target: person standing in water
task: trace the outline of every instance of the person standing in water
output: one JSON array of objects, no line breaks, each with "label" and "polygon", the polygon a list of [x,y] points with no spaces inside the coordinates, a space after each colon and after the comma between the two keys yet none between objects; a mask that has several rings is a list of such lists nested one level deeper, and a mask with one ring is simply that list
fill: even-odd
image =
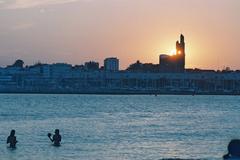
[{"label": "person standing in water", "polygon": [[61,135],[59,133],[59,129],[57,129],[56,128],[55,133],[52,137],[51,133],[48,133],[48,136],[51,141],[52,143],[53,141],[53,145],[56,146],[60,146],[61,139]]},{"label": "person standing in water", "polygon": [[10,143],[10,146],[8,147],[12,148],[16,148],[16,143],[19,141],[16,140],[15,131],[16,130],[11,130],[11,132],[7,139],[7,144]]}]

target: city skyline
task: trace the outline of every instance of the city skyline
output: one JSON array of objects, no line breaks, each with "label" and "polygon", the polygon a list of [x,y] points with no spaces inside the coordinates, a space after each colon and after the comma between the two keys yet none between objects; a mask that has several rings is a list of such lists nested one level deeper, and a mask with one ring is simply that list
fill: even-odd
[{"label": "city skyline", "polygon": [[240,27],[239,16],[240,2],[237,0],[228,0],[220,1],[214,0],[210,2],[206,0],[201,1],[153,0],[149,1],[145,0],[134,0],[130,2],[125,0],[102,0],[98,1],[94,0],[45,0],[40,2],[35,0],[13,1],[8,1],[2,0],[0,3],[0,19],[3,25],[0,26],[0,66],[5,66],[12,63],[17,59],[23,59],[27,65],[40,61],[46,63],[66,62],[72,64],[82,64],[87,61],[93,60],[103,63],[104,58],[109,57],[119,57],[121,69],[126,69],[130,64],[139,60],[145,63],[158,63],[160,54],[169,53],[175,48],[174,42],[182,32],[186,38],[186,68],[221,69],[228,66],[235,70],[240,68],[238,61],[240,50],[238,47],[238,37],[240,37],[240,32],[238,28]]}]

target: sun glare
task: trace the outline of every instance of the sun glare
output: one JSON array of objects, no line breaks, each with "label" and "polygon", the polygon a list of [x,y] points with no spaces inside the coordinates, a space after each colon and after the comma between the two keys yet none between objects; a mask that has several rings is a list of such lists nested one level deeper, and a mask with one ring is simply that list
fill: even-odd
[{"label": "sun glare", "polygon": [[176,55],[176,49],[172,49],[170,53],[171,56]]}]

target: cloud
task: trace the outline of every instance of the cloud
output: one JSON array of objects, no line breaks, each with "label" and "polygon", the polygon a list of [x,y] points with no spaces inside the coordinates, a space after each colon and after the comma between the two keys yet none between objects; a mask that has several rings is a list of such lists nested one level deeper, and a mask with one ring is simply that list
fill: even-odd
[{"label": "cloud", "polygon": [[[77,0],[0,0],[0,4],[1,8],[8,9],[20,9],[33,8],[38,7],[51,5],[62,4],[70,3],[80,1],[81,0]],[[81,1],[90,1],[88,0],[82,0]]]}]

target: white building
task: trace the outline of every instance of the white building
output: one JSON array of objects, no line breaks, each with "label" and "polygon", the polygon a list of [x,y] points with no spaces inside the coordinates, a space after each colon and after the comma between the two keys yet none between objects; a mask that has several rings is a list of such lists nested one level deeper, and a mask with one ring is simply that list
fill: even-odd
[{"label": "white building", "polygon": [[112,57],[110,58],[106,58],[104,61],[104,69],[107,71],[114,71],[112,72],[116,71],[119,71],[119,59]]}]

